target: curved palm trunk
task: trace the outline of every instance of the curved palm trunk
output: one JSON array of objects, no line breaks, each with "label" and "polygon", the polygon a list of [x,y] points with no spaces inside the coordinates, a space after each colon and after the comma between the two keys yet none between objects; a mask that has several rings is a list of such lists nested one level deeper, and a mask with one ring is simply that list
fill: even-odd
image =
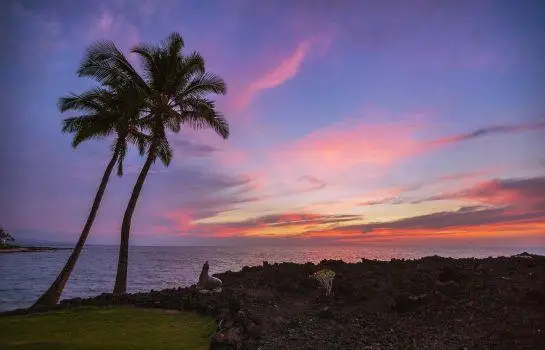
[{"label": "curved palm trunk", "polygon": [[132,218],[140,193],[154,158],[152,149],[148,154],[146,161],[139,175],[134,187],[124,215],[121,230],[121,238],[117,270],[116,279],[113,292],[114,295],[121,295],[126,293],[127,279],[128,256],[129,238]]},{"label": "curved palm trunk", "polygon": [[116,163],[119,156],[119,152],[117,148],[107,166],[101,181],[88,217],[78,241],[65,265],[56,279],[46,292],[36,301],[32,307],[55,305],[58,301],[69,278],[75,266],[91,228],[99,208],[103,196],[112,171]]}]

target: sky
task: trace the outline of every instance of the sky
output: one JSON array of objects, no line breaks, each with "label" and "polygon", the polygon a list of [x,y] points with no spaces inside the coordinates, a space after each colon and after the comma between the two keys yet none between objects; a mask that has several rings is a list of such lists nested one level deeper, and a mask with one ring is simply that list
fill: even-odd
[{"label": "sky", "polygon": [[[56,108],[58,98],[71,92],[79,93],[96,85],[94,81],[77,77],[76,71],[86,48],[96,40],[113,40],[136,66],[140,63],[129,49],[139,42],[158,43],[176,30],[184,37],[186,53],[197,50],[205,57],[207,70],[225,78],[229,93],[217,98],[218,107],[230,123],[231,137],[224,141],[211,131],[186,130],[169,136],[175,157],[168,169],[157,161],[146,181],[133,218],[131,245],[372,244],[425,244],[545,246],[545,39],[545,4],[541,1],[450,1],[278,0],[274,1],[216,0],[6,1],[0,5],[2,48],[0,155],[0,223],[17,238],[73,243],[79,236],[109,158],[111,140],[96,140],[71,149],[71,136],[61,133],[62,114]],[[118,244],[122,216],[143,161],[134,150],[127,156],[124,177],[112,176],[88,241],[93,244]]]}]

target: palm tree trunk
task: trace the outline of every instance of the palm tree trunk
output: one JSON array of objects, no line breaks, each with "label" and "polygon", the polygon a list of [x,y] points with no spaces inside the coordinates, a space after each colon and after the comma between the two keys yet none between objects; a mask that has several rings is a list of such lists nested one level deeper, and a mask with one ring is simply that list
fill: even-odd
[{"label": "palm tree trunk", "polygon": [[149,151],[148,156],[135,184],[123,218],[121,233],[121,238],[117,270],[116,279],[113,292],[114,295],[121,295],[126,293],[127,279],[128,258],[129,238],[132,218],[140,193],[150,168],[155,158],[153,150]]},{"label": "palm tree trunk", "polygon": [[58,301],[80,255],[91,228],[98,211],[102,199],[113,168],[116,163],[119,156],[119,152],[117,148],[107,166],[101,181],[88,217],[78,241],[65,265],[56,279],[46,292],[36,301],[32,307],[46,306],[55,305]]}]

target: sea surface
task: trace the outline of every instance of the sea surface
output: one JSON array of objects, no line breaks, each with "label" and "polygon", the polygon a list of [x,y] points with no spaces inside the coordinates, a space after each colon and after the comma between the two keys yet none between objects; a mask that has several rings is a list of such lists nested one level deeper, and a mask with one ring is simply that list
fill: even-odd
[{"label": "sea surface", "polygon": [[[245,266],[261,265],[265,260],[271,263],[288,261],[302,263],[310,261],[316,263],[324,259],[341,259],[347,262],[357,262],[362,258],[383,260],[398,259],[410,259],[433,255],[453,257],[473,257],[510,256],[525,251],[545,256],[545,247],[539,248],[443,247],[408,247],[374,246],[281,247],[131,247],[129,255],[128,292],[136,292],[188,286],[196,283],[204,261],[209,260],[211,274],[229,270],[236,271]],[[29,306],[47,289],[67,260],[71,250],[52,251],[0,254],[0,312]],[[85,248],[65,289],[62,298],[94,296],[106,292],[111,292],[115,278],[118,248],[113,246],[91,246]]]}]

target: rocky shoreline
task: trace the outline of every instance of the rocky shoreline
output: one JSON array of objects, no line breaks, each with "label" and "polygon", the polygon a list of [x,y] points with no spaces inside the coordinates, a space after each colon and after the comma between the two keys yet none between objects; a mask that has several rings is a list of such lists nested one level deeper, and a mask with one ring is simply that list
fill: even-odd
[{"label": "rocky shoreline", "polygon": [[[433,256],[415,260],[393,260],[388,262],[362,259],[360,263],[345,263],[341,261],[324,260],[320,264],[268,263],[255,267],[244,267],[240,272],[227,272],[215,275],[224,281],[221,293],[202,294],[195,287],[161,290],[114,297],[109,293],[92,298],[63,300],[58,308],[85,306],[132,305],[137,307],[188,310],[211,315],[217,319],[218,329],[211,342],[211,349],[534,349],[545,348],[545,257],[523,253],[517,256],[481,259],[456,259]],[[336,272],[331,295],[326,298],[323,288],[308,276],[324,267]],[[23,314],[47,310],[26,309],[6,312],[2,315]]]}]

